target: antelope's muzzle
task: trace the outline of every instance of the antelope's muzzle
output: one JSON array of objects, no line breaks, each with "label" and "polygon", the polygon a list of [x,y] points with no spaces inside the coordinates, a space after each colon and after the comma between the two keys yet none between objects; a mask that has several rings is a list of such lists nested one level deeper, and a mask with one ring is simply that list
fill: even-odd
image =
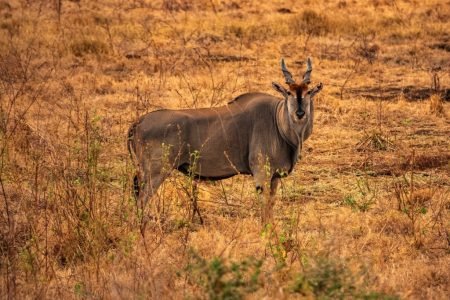
[{"label": "antelope's muzzle", "polygon": [[302,99],[300,99],[302,98],[298,99],[298,110],[296,112],[297,117],[300,119],[302,119],[304,117],[305,113],[305,111],[303,111],[302,106]]}]

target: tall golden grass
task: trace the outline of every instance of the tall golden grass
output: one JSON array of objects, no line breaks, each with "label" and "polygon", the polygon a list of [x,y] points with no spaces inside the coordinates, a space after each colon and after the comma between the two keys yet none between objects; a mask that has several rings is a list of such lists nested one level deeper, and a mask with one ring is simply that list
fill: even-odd
[{"label": "tall golden grass", "polygon": [[[412,1],[274,1],[188,0],[90,1],[12,1],[0,1],[0,298],[210,298],[214,299],[267,298],[384,298],[443,299],[448,298],[450,271],[449,159],[448,82],[450,56],[448,43],[449,5],[438,0]],[[298,77],[307,56],[314,58],[313,82],[323,81],[326,89],[317,97],[314,133],[302,151],[302,158],[291,175],[283,180],[275,208],[275,221],[270,227],[260,229],[258,204],[251,177],[239,176],[217,183],[201,183],[197,199],[205,225],[192,213],[192,180],[173,173],[143,213],[137,209],[132,194],[133,167],[126,151],[126,132],[131,122],[141,115],[160,108],[212,107],[223,105],[241,93],[252,91],[270,92],[270,81],[282,81],[278,63],[281,56]]]}]

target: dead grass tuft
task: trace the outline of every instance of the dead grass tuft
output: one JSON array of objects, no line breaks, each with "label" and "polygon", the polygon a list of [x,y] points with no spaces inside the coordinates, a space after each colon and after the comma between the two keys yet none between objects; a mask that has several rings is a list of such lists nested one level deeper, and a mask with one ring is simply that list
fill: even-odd
[{"label": "dead grass tuft", "polygon": [[424,170],[432,168],[437,168],[443,166],[447,166],[450,161],[450,153],[435,153],[431,154],[427,153],[425,154],[419,154],[414,157],[414,162],[412,157],[406,158],[401,164],[401,169],[406,171],[411,169],[411,166],[415,170]]},{"label": "dead grass tuft", "polygon": [[84,38],[77,41],[75,41],[71,44],[70,48],[73,54],[78,57],[81,57],[88,54],[93,54],[98,56],[101,55],[107,54],[109,53],[109,49],[107,44],[97,39]]},{"label": "dead grass tuft", "polygon": [[291,18],[290,25],[292,29],[294,34],[299,35],[306,35],[305,48],[306,50],[306,45],[311,37],[316,36],[320,36],[325,35],[329,33],[331,29],[329,20],[326,16],[315,11],[310,9],[306,9],[299,15],[295,16]]},{"label": "dead grass tuft", "polygon": [[364,152],[376,150],[374,151],[394,151],[396,148],[393,142],[388,137],[383,134],[379,132],[372,132],[374,133],[366,134],[356,146],[357,151]]},{"label": "dead grass tuft", "polygon": [[434,94],[429,97],[429,108],[431,113],[437,116],[441,117],[445,116],[444,106],[443,105],[443,101],[439,95],[435,94]]}]

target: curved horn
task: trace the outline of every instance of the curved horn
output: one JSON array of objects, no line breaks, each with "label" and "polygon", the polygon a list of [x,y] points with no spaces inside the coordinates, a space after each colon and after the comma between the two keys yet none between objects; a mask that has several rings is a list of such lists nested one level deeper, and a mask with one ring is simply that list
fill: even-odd
[{"label": "curved horn", "polygon": [[303,77],[303,82],[301,83],[309,84],[311,81],[310,77],[311,77],[312,66],[312,62],[310,57],[308,57],[307,62],[307,68]]},{"label": "curved horn", "polygon": [[286,84],[291,85],[289,84],[294,84],[295,82],[292,77],[292,74],[288,71],[283,58],[281,60],[281,69],[285,79],[286,83]]}]

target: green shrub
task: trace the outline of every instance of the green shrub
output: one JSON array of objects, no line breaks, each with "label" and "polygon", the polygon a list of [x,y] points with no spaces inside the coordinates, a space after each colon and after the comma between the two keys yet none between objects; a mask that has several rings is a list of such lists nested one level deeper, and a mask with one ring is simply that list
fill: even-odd
[{"label": "green shrub", "polygon": [[356,190],[351,194],[345,196],[341,203],[342,205],[351,207],[354,210],[365,212],[369,211],[372,206],[376,203],[378,197],[379,191],[377,186],[372,183],[368,180],[367,176],[362,177],[356,180]]},{"label": "green shrub", "polygon": [[205,294],[207,294],[209,299],[242,299],[244,295],[256,291],[260,285],[259,276],[261,271],[262,261],[254,258],[249,258],[236,262],[228,262],[221,258],[216,257],[209,261],[197,254],[194,250],[190,250],[190,262],[184,270],[189,280],[192,284],[200,286]]},{"label": "green shrub", "polygon": [[297,274],[291,287],[291,292],[301,294],[305,296],[314,296],[318,298],[344,298],[353,294],[356,289],[351,280],[349,272],[343,265],[324,259],[319,259],[314,265],[308,266],[305,268],[304,272]]},{"label": "green shrub", "polygon": [[303,272],[299,273],[295,276],[290,288],[290,292],[300,294],[308,298],[325,299],[399,299],[395,296],[385,295],[386,294],[370,291],[366,291],[362,288],[357,286],[351,272],[343,263],[325,258],[318,258],[304,268]]}]

